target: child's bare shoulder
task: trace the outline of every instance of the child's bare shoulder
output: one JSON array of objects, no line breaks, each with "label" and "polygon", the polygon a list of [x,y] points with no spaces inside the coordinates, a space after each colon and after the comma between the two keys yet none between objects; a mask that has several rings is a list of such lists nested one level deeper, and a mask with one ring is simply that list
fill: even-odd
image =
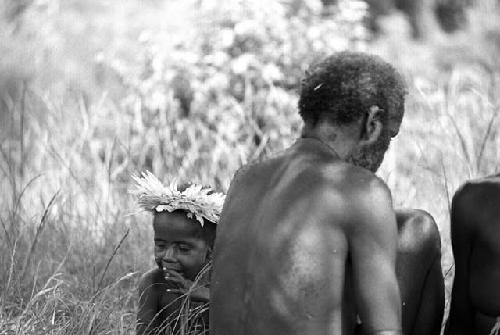
[{"label": "child's bare shoulder", "polygon": [[156,268],[148,271],[142,275],[139,281],[139,291],[142,291],[141,292],[146,290],[159,288],[159,286],[166,284],[162,271],[158,268]]}]

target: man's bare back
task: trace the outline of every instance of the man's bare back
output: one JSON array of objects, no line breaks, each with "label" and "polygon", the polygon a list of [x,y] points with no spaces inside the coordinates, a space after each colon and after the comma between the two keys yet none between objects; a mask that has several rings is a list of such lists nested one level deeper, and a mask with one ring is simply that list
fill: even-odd
[{"label": "man's bare back", "polygon": [[455,277],[453,286],[451,308],[447,328],[447,334],[489,334],[500,314],[500,175],[468,182],[457,191],[453,199],[451,219],[452,243],[455,262]]},{"label": "man's bare back", "polygon": [[391,140],[398,133],[404,112],[405,85],[401,77],[391,65],[376,56],[361,53],[341,52],[330,56],[312,66],[302,81],[298,107],[304,125],[301,139],[281,154],[265,161],[242,168],[232,181],[223,209],[215,245],[211,294],[210,333],[218,335],[246,334],[251,335],[293,335],[354,334],[356,314],[360,316],[368,334],[401,335],[401,304],[395,268],[397,229],[390,193],[384,183],[373,174],[380,165]]},{"label": "man's bare back", "polygon": [[[355,302],[358,306],[358,312],[372,330],[399,330],[399,295],[394,284],[394,263],[396,243],[396,224],[389,194],[384,184],[368,171],[342,162],[326,145],[315,139],[299,139],[296,144],[278,157],[246,168],[236,176],[228,195],[219,228],[215,259],[212,281],[211,323],[218,326],[212,330],[218,335],[234,334],[353,334],[355,323]],[[352,295],[354,289],[358,299],[347,298],[342,295]],[[344,277],[352,277],[353,288],[344,288],[352,282]]]}]

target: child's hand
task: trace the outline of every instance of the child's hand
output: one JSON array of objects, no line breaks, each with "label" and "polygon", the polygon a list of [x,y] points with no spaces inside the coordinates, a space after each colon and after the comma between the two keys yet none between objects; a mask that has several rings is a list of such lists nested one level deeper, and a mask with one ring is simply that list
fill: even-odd
[{"label": "child's hand", "polygon": [[209,290],[207,287],[199,286],[195,286],[194,282],[190,280],[185,278],[179,273],[173,270],[167,270],[165,273],[165,280],[173,284],[178,287],[175,289],[167,289],[166,292],[183,295],[187,295],[194,301],[209,302]]},{"label": "child's hand", "polygon": [[185,291],[190,289],[193,285],[193,281],[190,280],[185,278],[178,272],[174,270],[164,270],[165,280],[170,283],[174,284],[177,288],[178,289],[173,289],[167,290],[168,292],[181,291]]}]

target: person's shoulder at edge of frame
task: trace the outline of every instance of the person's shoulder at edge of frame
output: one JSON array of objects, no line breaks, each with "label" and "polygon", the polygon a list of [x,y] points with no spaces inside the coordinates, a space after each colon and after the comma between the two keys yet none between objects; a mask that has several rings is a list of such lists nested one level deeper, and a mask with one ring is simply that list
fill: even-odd
[{"label": "person's shoulder at edge of frame", "polygon": [[452,199],[452,213],[456,213],[458,211],[461,213],[468,212],[468,210],[473,210],[479,206],[485,201],[491,198],[492,191],[495,194],[500,194],[500,179],[498,175],[496,176],[490,176],[466,181],[455,192]]},{"label": "person's shoulder at edge of frame", "polygon": [[500,175],[495,175],[466,181],[457,189],[453,196],[451,208],[452,224],[452,229],[459,221],[461,225],[467,224],[471,229],[471,217],[478,218],[480,213],[484,213],[483,208],[488,212],[486,209],[492,208],[491,206],[500,195]]},{"label": "person's shoulder at edge of frame", "polygon": [[489,186],[493,189],[500,189],[500,174],[496,175],[488,176],[481,178],[473,179],[465,181],[456,191],[454,195],[454,200],[455,198],[468,197],[470,196],[475,197],[480,193],[489,190]]}]

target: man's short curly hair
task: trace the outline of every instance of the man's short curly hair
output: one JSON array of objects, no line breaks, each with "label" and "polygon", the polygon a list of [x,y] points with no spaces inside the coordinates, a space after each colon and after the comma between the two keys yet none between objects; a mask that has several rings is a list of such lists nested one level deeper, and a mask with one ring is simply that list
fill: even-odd
[{"label": "man's short curly hair", "polygon": [[396,119],[401,121],[404,111],[404,98],[406,94],[406,86],[401,76],[393,67],[378,56],[354,52],[341,52],[332,55],[315,65],[311,66],[302,82],[300,96],[298,104],[299,113],[306,124],[315,125],[320,120],[325,119],[340,124],[347,124],[357,120],[374,105],[383,110],[383,118],[382,122],[386,123],[388,119]]}]

